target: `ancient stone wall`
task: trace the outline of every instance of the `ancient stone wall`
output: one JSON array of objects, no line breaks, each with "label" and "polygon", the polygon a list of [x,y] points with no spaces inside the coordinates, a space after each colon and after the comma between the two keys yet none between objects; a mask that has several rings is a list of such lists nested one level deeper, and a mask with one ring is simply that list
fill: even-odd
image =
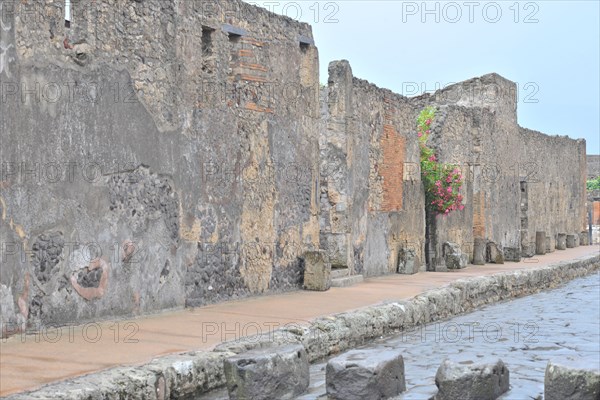
[{"label": "ancient stone wall", "polygon": [[431,269],[444,264],[442,244],[447,241],[459,244],[472,261],[476,238],[494,242],[505,248],[520,248],[519,220],[520,212],[520,203],[518,171],[519,157],[518,128],[516,120],[516,85],[494,73],[449,86],[428,96],[423,96],[421,101],[436,106],[438,110],[431,138],[432,146],[436,148],[439,160],[459,166],[464,178],[463,193],[465,208],[461,211],[456,211],[447,216],[428,217],[435,235],[430,239],[429,260]]},{"label": "ancient stone wall", "polygon": [[345,61],[331,62],[329,69],[329,79],[326,100],[326,125],[321,136],[321,243],[334,265],[348,266],[355,273],[361,273],[367,276],[386,274],[396,270],[398,253],[401,248],[415,249],[416,265],[422,265],[424,240],[424,195],[420,179],[418,145],[413,127],[418,111],[406,98],[353,77],[349,63]]},{"label": "ancient stone wall", "polygon": [[584,139],[574,140],[567,137],[551,136],[520,127],[521,159],[529,162],[530,168],[526,169],[527,177],[527,201],[528,205],[526,226],[528,237],[523,239],[535,244],[535,231],[544,231],[546,235],[555,238],[558,233],[577,234],[587,229],[586,196],[585,184],[587,165]]},{"label": "ancient stone wall", "polygon": [[[516,84],[494,73],[453,85],[431,94],[406,98],[353,77],[348,62],[335,62],[330,65],[327,128],[321,138],[321,243],[337,263],[354,266],[354,271],[374,275],[393,271],[398,252],[407,245],[415,250],[421,263],[425,262],[431,270],[443,269],[445,265],[443,246],[445,242],[457,243],[472,262],[477,241],[495,243],[509,261],[534,256],[536,231],[545,232],[554,247],[557,233],[577,234],[584,229],[585,213],[585,141],[549,136],[522,128],[516,123]],[[445,216],[427,215],[427,244],[424,239],[424,199],[421,190],[415,117],[427,105],[434,105],[438,111],[431,127],[430,145],[435,149],[440,162],[453,164],[460,168],[464,179],[462,190],[465,208]]]},{"label": "ancient stone wall", "polygon": [[[331,63],[327,88],[319,90],[318,55],[309,26],[236,0],[192,1],[130,0],[81,0],[73,2],[69,24],[65,23],[64,0],[39,2],[1,0],[0,74],[1,81],[0,212],[1,219],[0,320],[2,335],[45,324],[56,325],[205,304],[249,295],[300,288],[303,276],[302,253],[324,248],[330,263],[370,277],[396,271],[400,254],[411,259],[419,270],[444,264],[442,243],[455,242],[472,258],[475,239],[492,241],[515,257],[529,254],[537,231],[574,234],[581,231],[584,218],[585,142],[543,135],[517,126],[515,84],[493,73],[457,84],[434,93],[409,99],[354,77],[347,61]],[[463,170],[465,209],[445,217],[429,218],[430,241],[426,249],[426,218],[415,123],[419,111],[429,104],[438,108],[431,139],[441,161],[455,163]]]},{"label": "ancient stone wall", "polygon": [[73,3],[70,27],[65,27],[63,1],[29,2],[3,0],[2,5],[2,88],[1,205],[3,257],[0,279],[1,322],[4,333],[42,324],[64,324],[108,317],[143,314],[169,308],[203,304],[249,294],[298,288],[302,281],[302,267],[298,256],[306,249],[319,249],[318,198],[318,53],[312,42],[311,27],[235,0],[207,2],[181,1],[81,0]]}]

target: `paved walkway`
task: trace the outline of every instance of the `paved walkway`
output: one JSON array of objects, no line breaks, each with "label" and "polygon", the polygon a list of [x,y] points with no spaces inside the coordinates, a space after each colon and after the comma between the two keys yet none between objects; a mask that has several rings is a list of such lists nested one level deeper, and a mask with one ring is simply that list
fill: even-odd
[{"label": "paved walkway", "polygon": [[412,275],[392,275],[369,279],[363,283],[347,288],[333,288],[326,292],[299,291],[227,302],[209,306],[172,312],[130,320],[111,321],[48,330],[45,334],[12,337],[0,343],[0,396],[36,388],[43,384],[116,366],[141,364],[161,355],[192,350],[210,349],[220,342],[275,329],[289,323],[307,324],[312,319],[392,300],[406,299],[432,288],[439,287],[459,279],[522,269],[531,269],[600,252],[598,246],[583,246],[577,248],[554,252],[518,263],[508,262],[502,265],[489,264],[482,266],[469,265],[466,269],[449,272],[425,272]]}]

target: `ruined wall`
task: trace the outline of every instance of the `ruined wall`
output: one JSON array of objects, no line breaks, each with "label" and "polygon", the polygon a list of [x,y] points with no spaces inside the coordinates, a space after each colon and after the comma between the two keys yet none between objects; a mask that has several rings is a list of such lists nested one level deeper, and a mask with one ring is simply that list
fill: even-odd
[{"label": "ruined wall", "polygon": [[[445,269],[443,246],[445,242],[457,243],[472,262],[477,240],[485,244],[493,241],[504,253],[505,258],[516,261],[534,255],[536,231],[543,231],[554,240],[558,233],[576,234],[582,230],[585,214],[584,176],[585,172],[585,142],[564,137],[552,137],[518,127],[516,110],[516,85],[495,73],[449,86],[432,94],[406,98],[353,77],[347,61],[330,63],[327,109],[328,126],[321,138],[321,243],[337,263],[353,266],[355,272],[376,275],[393,272],[399,250],[408,243],[430,270]],[[427,246],[423,222],[425,211],[420,176],[416,127],[416,116],[428,104],[437,108],[428,144],[435,149],[440,162],[454,164],[462,170],[464,207],[445,216],[427,215]]]},{"label": "ruined wall", "polygon": [[174,307],[203,304],[245,295],[298,288],[302,280],[302,267],[298,257],[304,249],[319,248],[318,201],[318,53],[312,42],[311,27],[235,0],[209,2],[148,0],[144,1],[107,0],[74,2],[70,28],[65,28],[63,1],[29,2],[2,0],[2,144],[0,151],[2,170],[0,199],[3,247],[0,274],[1,325],[4,333],[42,324],[65,324],[112,316],[135,315]]},{"label": "ruined wall", "polygon": [[[585,187],[587,164],[586,160],[585,143],[583,139],[574,140],[564,136],[551,136],[520,127],[521,158],[529,162],[527,190],[528,196],[527,224],[528,242],[535,244],[535,237],[536,231],[545,231],[546,235],[555,238],[558,233],[577,234],[587,229],[586,200],[587,195]],[[529,249],[531,255],[534,249]]]},{"label": "ruined wall", "polygon": [[367,276],[386,274],[396,270],[398,253],[401,248],[415,250],[416,264],[422,267],[424,258],[424,195],[420,179],[417,136],[412,133],[418,109],[404,97],[355,78],[347,61],[330,63],[328,87],[325,108],[327,123],[321,136],[321,243],[327,252],[334,265],[348,266],[355,273],[361,273]]},{"label": "ruined wall", "polygon": [[472,221],[462,212],[435,220],[437,240],[435,254],[441,255],[440,243],[448,240],[461,244],[462,249],[473,257],[474,241],[479,238],[496,243],[504,250],[505,257],[514,260],[535,255],[535,232],[542,231],[551,238],[553,251],[557,233],[577,234],[581,232],[585,219],[585,141],[556,136],[550,136],[520,127],[517,122],[516,85],[494,73],[453,85],[433,94],[428,100],[439,107],[441,112],[441,127],[434,131],[433,144],[439,150],[440,160],[461,165],[466,181],[464,185],[466,212],[472,214]]},{"label": "ruined wall", "polygon": [[473,259],[474,243],[477,238],[493,242],[504,248],[511,248],[518,253],[520,246],[520,222],[519,165],[522,161],[519,156],[518,129],[516,115],[516,85],[496,74],[490,74],[453,85],[429,95],[422,96],[420,101],[437,106],[438,112],[430,140],[437,151],[440,161],[454,164],[460,167],[464,178],[463,193],[465,208],[461,211],[456,211],[447,216],[439,216],[430,220],[435,229],[431,251],[431,266],[444,265],[442,243],[448,241],[456,243]]},{"label": "ruined wall", "polygon": [[[471,258],[474,239],[491,240],[515,256],[530,255],[535,231],[575,233],[581,230],[584,206],[585,142],[533,133],[517,126],[515,84],[493,73],[410,99],[353,77],[349,63],[343,61],[330,64],[328,86],[319,98],[318,54],[312,39],[311,27],[238,1],[86,0],[74,2],[70,27],[65,27],[63,1],[1,1],[0,74],[1,79],[0,213],[2,253],[0,273],[0,326],[3,335],[40,324],[62,324],[204,304],[254,294],[295,289],[302,283],[303,266],[299,256],[306,250],[325,249],[331,263],[368,276],[395,272],[400,253],[412,250],[416,267],[424,270],[427,253],[432,267],[443,264],[442,243],[456,241]],[[420,109],[430,104],[439,107],[431,139],[441,161],[456,163],[463,170],[465,210],[430,220],[434,233],[425,252],[425,213],[415,122]]]}]

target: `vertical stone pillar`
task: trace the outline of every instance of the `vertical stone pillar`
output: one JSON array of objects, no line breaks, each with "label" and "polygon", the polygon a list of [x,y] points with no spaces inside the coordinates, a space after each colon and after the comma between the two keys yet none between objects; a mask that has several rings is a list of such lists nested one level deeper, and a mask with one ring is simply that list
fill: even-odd
[{"label": "vertical stone pillar", "polygon": [[566,236],[568,236],[564,233],[558,233],[557,237],[556,248],[558,250],[564,250],[567,248],[566,243]]},{"label": "vertical stone pillar", "polygon": [[570,234],[566,235],[566,247],[569,248],[573,248],[578,247],[578,235],[573,234]]},{"label": "vertical stone pillar", "polygon": [[547,245],[546,242],[546,235],[545,231],[536,231],[536,240],[535,244],[536,248],[536,254],[538,255],[542,255],[546,254]]},{"label": "vertical stone pillar", "polygon": [[553,237],[547,235],[546,238],[546,253],[554,252],[555,250],[555,246]]},{"label": "vertical stone pillar", "polygon": [[486,260],[486,247],[487,241],[482,238],[474,238],[473,255],[473,265],[484,265]]},{"label": "vertical stone pillar", "polygon": [[304,289],[318,291],[327,291],[331,286],[331,265],[327,262],[323,251],[310,251],[303,254],[305,270],[304,271],[304,283],[303,285]]},{"label": "vertical stone pillar", "polygon": [[353,265],[351,238],[352,228],[352,193],[350,193],[350,168],[352,149],[352,141],[348,134],[348,126],[352,113],[352,72],[348,61],[336,61],[329,64],[329,83],[327,105],[328,116],[326,129],[322,131],[320,148],[321,202],[321,244],[330,263],[335,266],[343,266],[352,269]]}]

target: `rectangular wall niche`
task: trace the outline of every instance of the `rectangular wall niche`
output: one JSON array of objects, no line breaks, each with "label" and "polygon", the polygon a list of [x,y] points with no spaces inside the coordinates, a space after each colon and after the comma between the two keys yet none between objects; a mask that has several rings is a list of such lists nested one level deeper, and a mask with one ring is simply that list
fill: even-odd
[{"label": "rectangular wall niche", "polygon": [[202,34],[201,38],[202,44],[202,55],[205,56],[211,56],[213,53],[213,34],[215,30],[209,27],[203,26],[202,27]]}]

